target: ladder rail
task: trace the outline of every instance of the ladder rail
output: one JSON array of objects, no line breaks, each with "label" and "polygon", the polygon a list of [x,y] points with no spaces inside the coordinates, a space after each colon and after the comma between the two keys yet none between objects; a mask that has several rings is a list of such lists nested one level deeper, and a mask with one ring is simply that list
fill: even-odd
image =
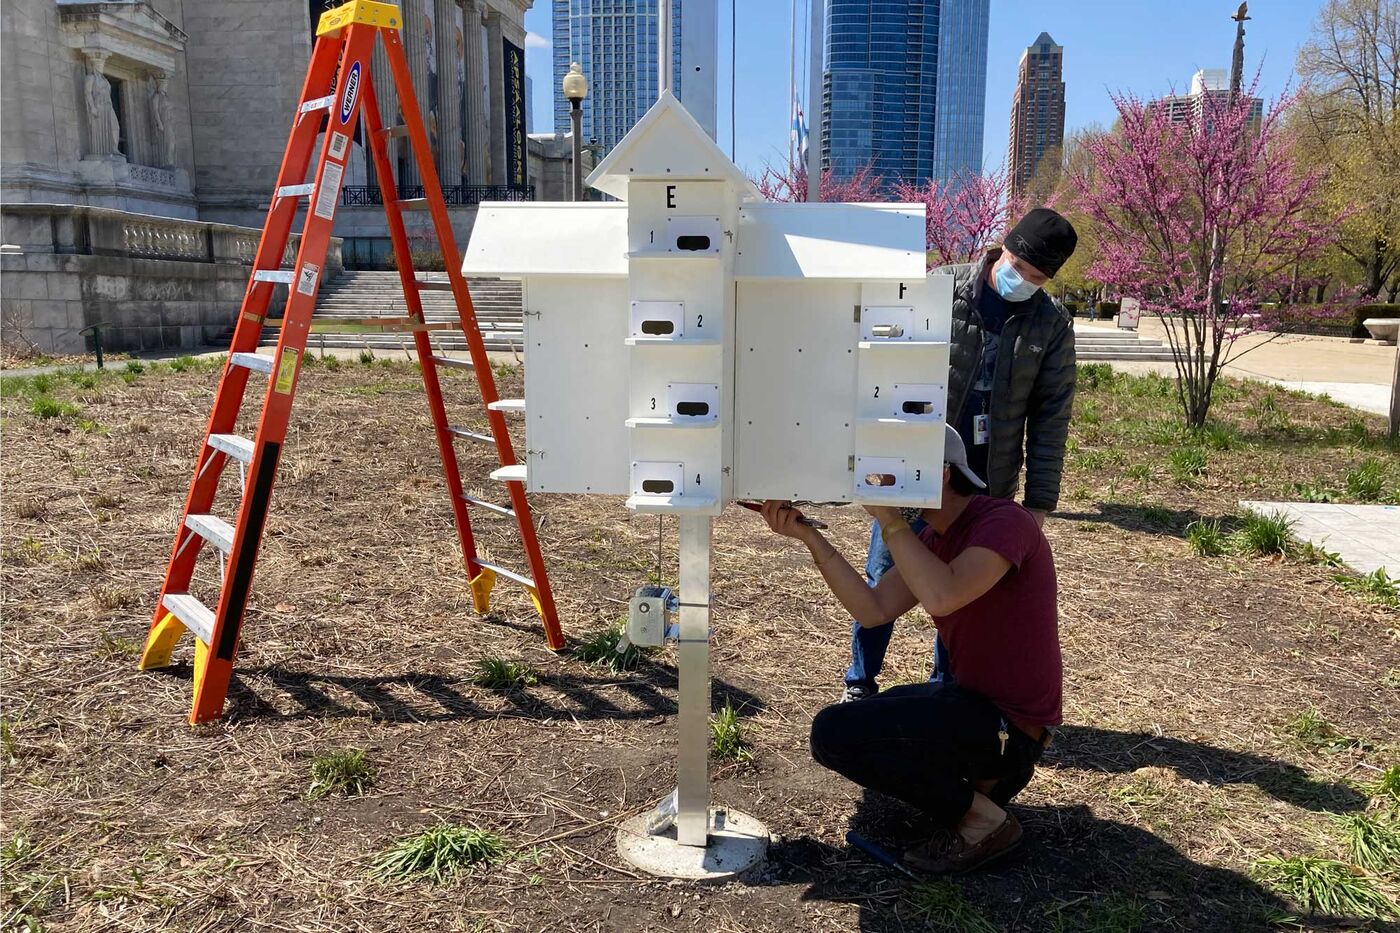
[{"label": "ladder rail", "polygon": [[[552,649],[564,644],[523,482],[510,481],[511,509],[495,509],[515,516],[531,570],[527,577],[482,559],[476,550],[459,462],[411,256],[403,210],[427,208],[447,265],[448,278],[473,363],[492,431],[481,439],[495,444],[504,470],[517,466],[503,413],[495,409],[496,387],[458,257],[448,214],[406,63],[396,17],[350,3],[323,17],[236,323],[227,362],[221,374],[140,666],[144,669],[168,665],[172,647],[187,629],[195,634],[194,684],[190,722],[196,724],[219,718],[223,712],[308,339],[354,133],[363,114],[368,146],[384,193],[386,217],[405,295],[407,322],[412,331],[475,604],[483,613],[497,574],[528,586]],[[377,36],[384,39],[392,76],[405,112],[406,133],[425,184],[425,195],[408,206],[398,199],[371,74]],[[206,608],[190,591],[197,556],[208,543],[221,553],[218,603]],[[250,356],[261,341],[276,283],[288,284],[288,297],[273,357]],[[253,439],[234,434],[254,370],[268,377]],[[238,461],[242,488],[236,516],[217,516],[212,508],[228,460]],[[307,204],[293,266],[282,266],[300,204]]]},{"label": "ladder rail", "polygon": [[[385,32],[383,36],[386,55],[395,86],[400,96],[410,145],[420,170],[432,223],[444,256],[446,269],[469,350],[476,370],[483,403],[487,406],[487,417],[503,467],[518,464],[504,413],[489,407],[499,396],[466,281],[458,262],[459,256],[423,120],[417,104],[405,51],[398,32]],[[549,646],[556,651],[565,645],[538,538],[522,482],[508,482],[507,486],[535,588],[533,592],[538,603]]]},{"label": "ladder rail", "polygon": [[[204,674],[195,685],[192,722],[203,722],[218,718],[222,713],[266,522],[312,316],[329,245],[335,211],[320,213],[313,202],[307,211],[294,267],[298,279],[290,286],[286,310],[254,440],[254,455],[247,472],[246,491],[240,504],[233,546],[227,557],[228,572],[220,594]],[[351,134],[364,96],[350,87],[367,69],[375,38],[374,28],[352,23],[342,41],[325,35],[317,39],[318,50],[324,42],[328,55],[339,53],[334,97],[348,112],[340,123],[345,135]],[[334,103],[321,145],[314,176],[317,191],[324,191],[328,172],[342,179],[350,147],[346,144],[338,160],[334,156],[337,115]],[[297,114],[298,128],[308,119],[319,129],[319,119],[313,114]],[[314,275],[303,279],[309,265],[315,265]],[[239,326],[256,323],[244,318]],[[332,181],[338,195],[339,181]]]},{"label": "ladder rail", "polygon": [[[463,497],[461,470],[449,423],[429,333],[416,329],[413,334],[438,449],[443,465],[456,527],[469,580],[481,574],[467,504]],[[425,320],[405,224],[398,206],[397,193],[386,145],[373,80],[371,76],[365,80],[365,100],[363,113],[366,138],[382,195],[395,263],[400,278],[409,319],[420,323]],[[406,107],[416,108],[416,103],[410,99]]]},{"label": "ladder rail", "polygon": [[[208,445],[210,435],[231,432],[245,396],[251,371],[233,364],[233,353],[255,350],[273,290],[271,284],[255,282],[251,269],[226,364],[218,383],[180,520],[180,531],[175,535],[141,663],[143,668],[165,666],[180,631],[156,632],[167,612],[163,604],[167,593],[187,591],[202,543],[197,540],[191,548],[186,538],[193,533],[183,526],[187,515],[209,512],[228,455]],[[280,261],[289,240],[296,210],[294,201],[274,205],[266,217],[252,269]],[[297,114],[279,172],[278,185],[290,176],[304,178],[314,152],[317,124]],[[313,50],[301,96],[324,89],[335,74],[339,43],[322,36]]]}]

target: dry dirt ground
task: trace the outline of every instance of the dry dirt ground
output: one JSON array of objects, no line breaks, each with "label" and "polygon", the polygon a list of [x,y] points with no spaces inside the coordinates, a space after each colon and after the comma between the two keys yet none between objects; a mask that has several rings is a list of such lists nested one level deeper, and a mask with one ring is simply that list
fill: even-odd
[{"label": "dry dirt ground", "polygon": [[[1251,875],[1260,857],[1340,854],[1334,816],[1368,807],[1368,786],[1400,757],[1400,616],[1334,583],[1334,569],[1301,559],[1193,556],[1182,534],[1195,517],[1230,515],[1238,498],[1297,498],[1295,483],[1347,498],[1346,473],[1374,459],[1394,494],[1400,461],[1376,419],[1258,385],[1225,385],[1203,474],[1170,467],[1169,452],[1183,446],[1162,381],[1082,379],[1061,512],[1048,526],[1060,573],[1067,721],[1017,808],[1028,842],[1007,865],[945,885],[919,888],[846,847],[848,827],[898,851],[929,833],[920,815],[862,792],[811,763],[806,742],[811,716],[837,696],[849,646],[848,623],[796,546],[765,534],[756,515],[731,508],[716,525],[714,696],[739,708],[753,759],[713,767],[717,801],[761,816],[779,837],[761,879],[707,888],[657,882],[628,869],[614,853],[615,821],[650,805],[674,785],[674,656],[664,649],[624,674],[549,652],[525,595],[502,584],[492,616],[473,614],[416,371],[406,364],[318,364],[304,371],[225,720],[189,728],[189,638],[165,673],[135,670],[217,376],[205,366],[9,385],[3,413],[3,700],[5,924],[25,929],[245,931],[442,930],[1244,930],[1332,925],[1302,912]],[[618,620],[628,595],[656,569],[658,520],[629,514],[618,500],[541,496],[534,500],[564,629],[574,642]],[[441,885],[374,881],[370,861],[398,838],[445,821],[501,832],[514,855]],[[365,749],[378,779],[364,796],[307,799],[313,758],[349,747]],[[884,685],[926,677],[932,627],[923,617],[898,623]],[[539,674],[535,685],[500,693],[473,685],[474,664],[485,655],[520,660]],[[845,553],[862,559],[867,523],[854,508],[823,511]],[[446,373],[458,420],[476,424],[470,375]],[[498,560],[515,557],[508,526],[488,516],[477,527]],[[1314,713],[1335,731],[1322,740],[1295,737],[1299,715]],[[667,523],[661,579],[675,579],[675,525]],[[485,477],[491,451],[465,450],[466,475]]]}]

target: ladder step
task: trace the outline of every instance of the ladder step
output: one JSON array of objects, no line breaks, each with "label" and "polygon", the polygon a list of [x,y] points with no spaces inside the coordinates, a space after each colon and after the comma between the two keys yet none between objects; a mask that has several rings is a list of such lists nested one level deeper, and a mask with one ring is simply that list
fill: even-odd
[{"label": "ladder step", "polygon": [[335,99],[334,95],[304,101],[299,108],[299,112],[303,114],[322,109],[327,109],[334,103]]},{"label": "ladder step", "polygon": [[208,514],[191,514],[186,516],[185,525],[225,554],[231,553],[234,537],[234,527],[217,516]]},{"label": "ladder step", "polygon": [[524,482],[527,477],[527,466],[523,464],[513,464],[515,465],[503,466],[493,471],[488,475],[491,480],[499,482]]},{"label": "ladder step", "polygon": [[429,210],[429,203],[427,198],[417,198],[397,201],[401,210]]},{"label": "ladder step", "polygon": [[314,182],[305,184],[282,186],[278,187],[276,194],[277,197],[298,197],[309,196],[314,193],[315,187]]},{"label": "ladder step", "polygon": [[407,137],[409,133],[408,125],[401,125],[385,128],[383,132],[386,138],[392,138]]},{"label": "ladder step", "polygon": [[489,569],[501,576],[519,583],[531,589],[535,589],[535,584],[533,580],[527,577],[499,565],[479,559],[475,562],[480,566]]},{"label": "ladder step", "polygon": [[502,399],[489,403],[487,407],[490,410],[506,412],[525,412],[525,399],[520,398],[518,399]]},{"label": "ladder step", "polygon": [[453,426],[447,428],[448,433],[460,438],[472,440],[487,444],[495,444],[494,438],[490,435],[471,431],[466,429]]},{"label": "ladder step", "polygon": [[474,363],[468,359],[460,359],[435,355],[430,358],[438,365],[447,368],[468,370],[474,368]]},{"label": "ladder step", "polygon": [[246,464],[250,464],[253,458],[254,446],[252,441],[239,435],[233,434],[210,434],[208,438],[208,446],[224,453]]},{"label": "ladder step", "polygon": [[514,517],[516,513],[513,508],[486,501],[464,493],[462,497],[465,501],[472,505],[509,517]]},{"label": "ladder step", "polygon": [[231,354],[229,360],[231,365],[235,365],[266,374],[271,374],[274,362],[274,357],[253,353],[242,352]]},{"label": "ladder step", "polygon": [[193,634],[207,645],[211,642],[215,618],[214,613],[196,598],[187,594],[166,594],[162,601],[164,607],[178,619]]},{"label": "ladder step", "polygon": [[[453,331],[462,332],[461,323],[452,321],[415,324],[405,317],[359,318],[329,316],[313,316],[310,328],[311,333],[345,333],[354,334],[379,333]],[[281,318],[273,318],[265,321],[263,326],[273,329],[281,328],[286,321]]]},{"label": "ladder step", "polygon": [[291,284],[295,278],[295,274],[294,270],[258,270],[253,274],[254,281],[279,283],[286,284]]}]

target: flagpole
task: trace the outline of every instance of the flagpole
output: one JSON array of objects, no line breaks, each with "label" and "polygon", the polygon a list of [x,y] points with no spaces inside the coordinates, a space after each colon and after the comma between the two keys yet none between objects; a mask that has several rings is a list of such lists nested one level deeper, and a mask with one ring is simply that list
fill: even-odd
[{"label": "flagpole", "polygon": [[798,153],[796,149],[797,141],[796,121],[798,117],[796,75],[796,41],[797,19],[797,0],[791,0],[790,27],[789,89],[788,101],[790,112],[789,153],[789,169],[796,165]]},{"label": "flagpole", "polygon": [[821,155],[823,134],[822,115],[824,0],[808,0],[810,7],[809,79],[807,108],[808,112],[807,151],[807,202],[821,202],[820,185],[822,172]]}]

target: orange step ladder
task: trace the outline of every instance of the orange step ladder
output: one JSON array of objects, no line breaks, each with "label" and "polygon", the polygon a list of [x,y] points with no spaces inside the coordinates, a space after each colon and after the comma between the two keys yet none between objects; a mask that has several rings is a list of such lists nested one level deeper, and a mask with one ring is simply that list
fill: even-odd
[{"label": "orange step ladder", "polygon": [[[222,716],[304,352],[355,127],[363,114],[366,139],[382,192],[395,261],[404,289],[407,316],[379,322],[413,335],[475,608],[484,614],[497,577],[520,583],[527,589],[542,620],[549,646],[558,651],[564,642],[524,486],[524,468],[516,459],[504,412],[523,409],[523,400],[500,399],[469,294],[400,37],[402,14],[394,3],[354,0],[321,15],[310,64],[224,370],[222,374],[140,665],[142,670],[169,666],[173,648],[186,630],[195,636],[192,725]],[[529,573],[520,573],[478,557],[468,507],[515,518],[524,548]],[[490,435],[451,425],[436,372],[440,366],[474,370],[487,411]],[[419,291],[451,289],[470,352],[470,362],[434,354],[425,320]],[[495,446],[501,467],[490,475],[509,490],[509,507],[465,493],[454,445],[458,439]],[[421,280],[413,268],[403,211],[427,210],[446,265],[448,282]],[[404,116],[404,126],[383,128],[369,68],[377,37],[381,39]],[[407,137],[422,180],[423,198],[398,199],[386,145],[392,137]],[[218,553],[221,587],[216,607],[207,606],[191,593],[197,555],[207,544]],[[213,512],[222,469],[231,460],[239,462],[242,495],[233,525]],[[268,379],[254,438],[233,434],[250,379],[255,371]],[[256,354],[266,317],[276,285],[288,285],[288,299],[274,356]],[[295,216],[303,205],[306,213],[299,249],[290,269],[282,266]],[[304,182],[315,154],[314,184]],[[317,156],[317,136],[325,135]]]}]

